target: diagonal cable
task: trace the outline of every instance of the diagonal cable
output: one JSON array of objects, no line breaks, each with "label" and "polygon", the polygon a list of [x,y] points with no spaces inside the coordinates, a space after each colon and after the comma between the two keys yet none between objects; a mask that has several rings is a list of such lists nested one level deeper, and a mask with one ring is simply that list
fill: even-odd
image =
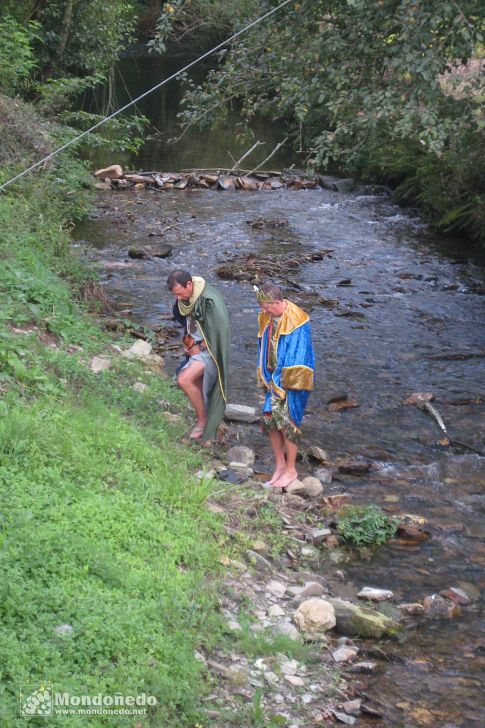
[{"label": "diagonal cable", "polygon": [[21,172],[0,186],[0,192],[22,177],[40,166],[82,138],[142,99],[175,78],[232,41],[257,24],[268,18],[293,0],[285,0],[281,4],[256,19],[234,34],[176,72],[163,80],[136,98],[132,100],[110,115],[105,117],[94,125],[49,154],[45,157]]}]

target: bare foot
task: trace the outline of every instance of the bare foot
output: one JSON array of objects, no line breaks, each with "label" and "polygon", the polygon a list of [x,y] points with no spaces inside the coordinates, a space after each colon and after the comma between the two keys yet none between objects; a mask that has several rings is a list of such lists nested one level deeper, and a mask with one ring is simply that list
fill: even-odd
[{"label": "bare foot", "polygon": [[265,487],[273,486],[276,481],[282,476],[285,470],[283,466],[282,468],[276,468],[272,475],[271,479],[267,481],[263,484]]},{"label": "bare foot", "polygon": [[189,436],[189,439],[194,440],[202,439],[201,438],[205,428],[205,425],[201,424],[197,424],[192,431]]},{"label": "bare foot", "polygon": [[273,488],[280,489],[284,489],[294,480],[298,478],[296,470],[294,470],[289,472],[285,470],[282,475],[272,485]]}]

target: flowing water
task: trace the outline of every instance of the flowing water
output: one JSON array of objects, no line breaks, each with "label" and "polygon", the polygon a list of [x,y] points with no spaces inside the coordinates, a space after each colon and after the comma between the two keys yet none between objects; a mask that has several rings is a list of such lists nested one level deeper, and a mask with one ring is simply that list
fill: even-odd
[{"label": "flowing water", "polygon": [[[366,551],[338,567],[343,570],[352,597],[363,585],[393,589],[396,603],[416,601],[448,587],[464,588],[474,601],[454,620],[422,620],[408,630],[404,642],[389,649],[401,659],[380,663],[378,676],[365,677],[367,693],[380,703],[388,725],[472,726],[485,725],[481,687],[485,657],[485,635],[480,617],[483,590],[485,458],[461,447],[439,445],[442,434],[434,420],[414,406],[405,406],[402,401],[413,392],[433,392],[434,403],[448,427],[451,439],[484,452],[485,350],[484,311],[485,271],[483,258],[463,253],[463,243],[434,236],[416,215],[399,209],[387,195],[362,187],[351,193],[335,193],[325,190],[256,192],[174,191],[102,192],[96,215],[80,224],[75,233],[84,255],[98,264],[107,293],[139,323],[156,324],[170,313],[172,303],[164,284],[169,270],[183,267],[203,276],[220,289],[228,305],[233,328],[230,401],[259,407],[261,398],[254,385],[258,309],[249,284],[217,278],[216,267],[246,252],[276,256],[326,251],[322,260],[302,264],[299,272],[292,271],[283,285],[288,296],[310,310],[317,363],[317,381],[304,422],[304,445],[318,444],[334,456],[342,455],[363,456],[373,464],[370,473],[362,477],[340,476],[328,487],[328,493],[351,492],[355,503],[378,503],[390,514],[412,514],[426,520],[431,537],[417,546],[387,545],[371,555]],[[133,162],[133,167],[157,169],[222,164],[210,147],[221,149],[213,135],[204,151],[199,134],[186,138],[184,156],[155,164],[160,149],[146,146],[142,163]],[[128,260],[128,247],[158,242],[174,245],[169,259]],[[270,468],[269,449],[255,426],[238,428],[241,441],[257,449],[260,470]],[[343,392],[359,404],[355,409],[329,413],[327,400]],[[257,231],[246,223],[259,217],[287,221],[288,227]],[[271,129],[272,141],[278,141],[277,129]],[[177,362],[169,358],[166,365],[173,370]]]}]

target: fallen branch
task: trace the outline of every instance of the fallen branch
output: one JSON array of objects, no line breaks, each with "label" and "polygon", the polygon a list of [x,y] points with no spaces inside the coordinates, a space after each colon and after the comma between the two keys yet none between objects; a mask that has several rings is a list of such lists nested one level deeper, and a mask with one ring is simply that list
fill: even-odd
[{"label": "fallen branch", "polygon": [[442,418],[440,414],[433,405],[428,402],[423,402],[418,404],[418,407],[429,414],[434,418],[445,435],[448,437],[447,429]]},{"label": "fallen branch", "polygon": [[256,141],[254,145],[239,159],[229,171],[229,174],[233,173],[235,170],[239,170],[239,166],[241,162],[253,152],[258,146],[266,144],[264,143],[266,142]]},{"label": "fallen branch", "polygon": [[251,170],[251,171],[247,173],[248,176],[259,170],[279,149],[283,144],[287,141],[288,137],[285,137],[285,138],[282,142],[278,143],[271,153],[255,168]]},{"label": "fallen branch", "polygon": [[446,438],[439,444],[446,445],[450,444],[464,448],[483,457],[484,453],[468,445],[450,438],[445,424],[440,414],[435,407],[428,402],[423,402],[418,404],[418,407],[429,414],[435,419]]}]

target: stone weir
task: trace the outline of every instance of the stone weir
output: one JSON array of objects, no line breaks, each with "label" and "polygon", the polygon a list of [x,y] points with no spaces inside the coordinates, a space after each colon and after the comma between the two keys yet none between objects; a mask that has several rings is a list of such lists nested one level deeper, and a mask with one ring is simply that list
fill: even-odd
[{"label": "stone weir", "polygon": [[120,190],[150,188],[161,191],[193,189],[210,189],[226,191],[248,191],[290,189],[294,190],[323,188],[338,192],[347,192],[353,189],[354,179],[339,179],[322,175],[309,176],[298,170],[286,170],[281,172],[269,171],[257,171],[246,173],[240,170],[186,170],[175,173],[149,172],[125,173],[120,165],[112,165],[106,168],[97,170],[94,175],[98,180],[96,186],[100,189],[115,189]]}]

